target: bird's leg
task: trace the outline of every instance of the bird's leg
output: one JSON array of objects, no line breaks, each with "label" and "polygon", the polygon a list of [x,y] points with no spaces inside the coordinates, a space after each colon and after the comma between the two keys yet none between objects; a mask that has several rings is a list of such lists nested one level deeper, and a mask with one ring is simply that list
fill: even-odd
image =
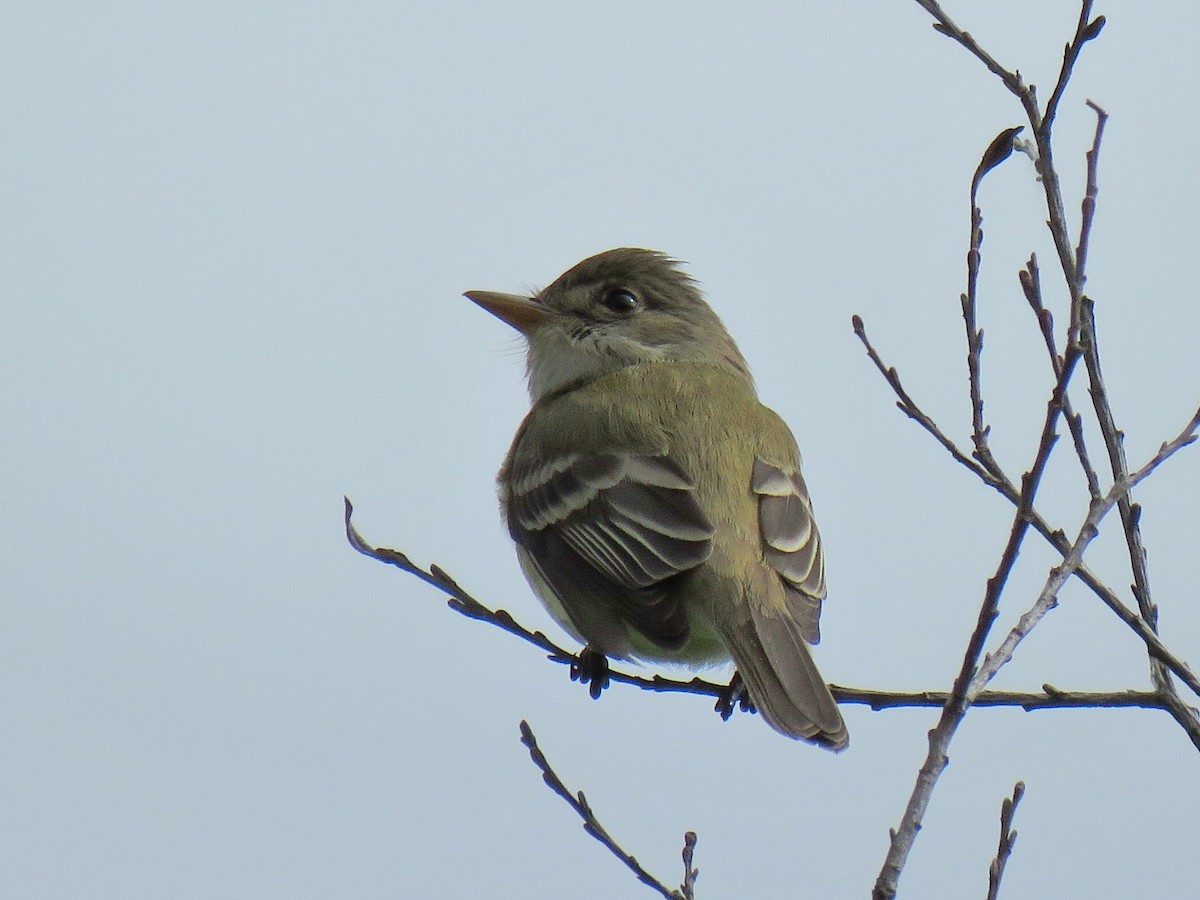
[{"label": "bird's leg", "polygon": [[590,696],[594,699],[598,699],[602,692],[609,684],[609,667],[607,657],[601,652],[594,650],[589,646],[585,646],[578,655],[578,661],[572,664],[570,670],[571,678],[589,686]]},{"label": "bird's leg", "polygon": [[719,695],[714,708],[723,720],[728,720],[736,707],[740,706],[744,711],[754,713],[756,710],[739,672],[735,672],[730,683]]}]

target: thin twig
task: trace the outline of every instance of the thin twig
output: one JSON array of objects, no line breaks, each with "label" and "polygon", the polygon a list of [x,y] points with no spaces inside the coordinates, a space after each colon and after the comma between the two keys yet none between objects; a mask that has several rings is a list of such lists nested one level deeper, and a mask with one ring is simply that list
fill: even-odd
[{"label": "thin twig", "polygon": [[1085,192],[1081,207],[1081,218],[1080,235],[1076,250],[1077,266],[1081,275],[1085,272],[1091,232],[1094,220],[1098,190],[1098,168],[1099,152],[1108,115],[1103,109],[1091,100],[1087,100],[1086,105],[1097,115],[1097,121],[1092,146],[1086,153],[1086,179]]},{"label": "thin twig", "polygon": [[[667,900],[692,900],[692,895],[669,889],[646,871],[634,857],[622,849],[598,821],[583,792],[573,795],[554,771],[538,746],[535,736],[527,722],[522,720],[520,724],[521,742],[527,747],[532,760],[542,773],[543,779],[553,792],[563,799],[582,818],[584,830],[598,841],[635,874],[639,881],[655,890]],[[691,871],[691,852],[686,838],[691,837],[691,847],[695,847],[695,834],[689,831],[685,837],[685,863],[689,872]]]},{"label": "thin twig", "polygon": [[1053,330],[1053,316],[1044,304],[1041,287],[1040,273],[1036,253],[1032,253],[1024,268],[1018,274],[1023,293],[1037,318],[1040,332],[1047,349],[1055,376],[1061,371],[1062,359],[1058,351]]},{"label": "thin twig", "polygon": [[[1063,691],[1046,683],[1041,693],[1002,691],[983,691],[972,700],[972,707],[1002,708],[1018,707],[1026,711],[1053,709],[1088,708],[1129,708],[1164,709],[1164,702],[1157,692],[1128,690],[1112,692]],[[912,693],[850,688],[830,684],[831,693],[839,703],[866,705],[875,710],[922,707],[940,708],[945,706],[951,695],[945,691],[929,691]]]},{"label": "thin twig", "polygon": [[1006,69],[974,41],[970,34],[959,29],[941,9],[936,0],[917,0],[915,1],[935,19],[934,29],[958,42],[979,59],[991,71],[998,76],[1013,93],[1019,95],[1025,88],[1019,75]]},{"label": "thin twig", "polygon": [[[1084,298],[1082,340],[1089,379],[1089,390],[1107,452],[1114,479],[1122,478],[1127,468],[1124,449],[1123,434],[1115,423],[1101,371],[1095,331],[1094,305],[1090,298]],[[1142,618],[1153,628],[1157,628],[1157,612],[1150,598],[1149,586],[1145,563],[1145,552],[1141,545],[1140,534],[1135,517],[1135,506],[1127,497],[1121,508],[1134,579],[1134,592]]]},{"label": "thin twig", "polygon": [[1099,16],[1095,21],[1091,20],[1092,0],[1083,0],[1074,37],[1070,43],[1065,46],[1063,63],[1060,69],[1059,75],[1043,116],[1043,130],[1050,132],[1062,98],[1084,43],[1098,37],[1105,24],[1105,16]]},{"label": "thin twig", "polygon": [[912,399],[903,386],[896,369],[885,364],[867,337],[863,320],[857,314],[852,316],[852,326],[855,334],[863,344],[871,360],[887,381],[898,398],[897,407],[922,427],[949,452],[954,459],[978,476],[983,482],[1004,494],[1007,481],[999,478],[984,467],[980,462],[964,453],[940,428]]},{"label": "thin twig", "polygon": [[1078,343],[1085,277],[1084,260],[1072,252],[1060,182],[1054,162],[1051,135],[1058,108],[1084,44],[1098,36],[1105,24],[1103,15],[1091,21],[1092,0],[1083,0],[1074,35],[1065,48],[1063,61],[1058,78],[1044,114],[1038,118],[1036,102],[1031,93],[1030,102],[1022,101],[1033,128],[1039,155],[1039,172],[1041,176],[1049,214],[1047,224],[1051,232],[1071,301],[1067,345],[1072,346]]},{"label": "thin twig", "polygon": [[[1075,574],[1144,642],[1149,654],[1165,666],[1195,693],[1200,697],[1200,677],[1162,641],[1160,637],[1138,613],[1127,606],[1108,586],[1104,584],[1085,565],[1081,565]],[[1055,531],[1051,543],[1063,554],[1069,551],[1069,542],[1062,533]],[[1045,534],[1042,528],[1038,527],[1039,532]]]},{"label": "thin twig", "polygon": [[344,497],[344,524],[348,541],[355,550],[367,556],[400,569],[449,595],[449,607],[468,617],[488,622],[544,650],[556,661],[568,664],[577,661],[575,655],[557,645],[542,633],[529,630],[519,624],[503,609],[491,610],[467,592],[447,573],[435,564],[427,571],[415,565],[404,552],[388,548],[377,548],[365,541],[351,522],[353,507],[349,499]]},{"label": "thin twig", "polygon": [[[556,644],[541,632],[525,628],[503,609],[491,610],[467,592],[444,570],[434,564],[428,571],[419,567],[399,550],[371,546],[351,524],[352,506],[347,499],[345,508],[347,537],[352,546],[361,553],[386,564],[393,565],[451,596],[449,607],[467,617],[494,625],[546,652],[548,660],[567,666],[580,663],[578,655]],[[973,705],[983,707],[1018,707],[1028,710],[1064,708],[1103,708],[1126,707],[1163,708],[1156,693],[1131,691],[1115,692],[1066,691],[1043,684],[1043,693],[984,691],[975,698]],[[866,705],[875,710],[906,708],[943,707],[950,695],[946,692],[927,691],[913,692],[881,691],[872,689],[830,685],[830,689],[839,703]],[[670,679],[657,674],[646,678],[611,668],[609,676],[612,681],[659,693],[680,693],[719,698],[727,692],[729,685],[694,677],[688,680]]]},{"label": "thin twig", "polygon": [[1000,886],[1006,864],[1015,844],[1017,832],[1011,828],[1016,809],[1023,796],[1025,788],[1024,782],[1018,781],[1015,785],[1011,798],[1005,798],[1001,805],[999,839],[997,853],[989,868],[989,888],[986,900],[997,900]]},{"label": "thin twig", "polygon": [[1023,130],[1023,125],[1003,130],[989,145],[980,160],[970,186],[970,237],[967,258],[967,290],[960,297],[966,335],[967,348],[968,390],[972,413],[972,437],[975,457],[985,469],[998,478],[1003,477],[1002,470],[992,454],[988,442],[989,429],[985,424],[981,374],[984,333],[977,323],[978,285],[983,238],[982,213],[977,201],[978,190],[984,176],[1011,155],[1017,135]]},{"label": "thin twig", "polygon": [[684,878],[679,889],[685,900],[694,900],[695,883],[700,872],[694,867],[693,862],[697,836],[695,832],[689,831],[684,834],[684,846],[681,854],[684,865]]},{"label": "thin twig", "polygon": [[[1062,406],[1061,399],[1066,389],[1078,357],[1069,355],[1064,360],[1062,370],[1046,407],[1046,412],[1036,458],[1031,468],[1022,478],[1022,486],[1009,538],[995,573],[988,581],[975,630],[971,636],[952,693],[965,699],[968,684],[971,679],[988,634],[996,616],[999,599],[1014,566],[1030,522],[1034,499],[1058,436],[1056,425]],[[958,707],[953,701],[949,706]]]},{"label": "thin twig", "polygon": [[[1039,156],[1039,167],[1049,215],[1047,223],[1053,239],[1071,301],[1067,343],[1070,347],[1078,342],[1083,298],[1083,290],[1086,279],[1084,264],[1087,260],[1072,253],[1060,180],[1054,163],[1051,135],[1058,107],[1084,44],[1098,37],[1106,22],[1102,15],[1091,21],[1092,0],[1083,0],[1074,35],[1066,47],[1059,75],[1044,115],[1038,118],[1036,99],[1030,93],[1030,102],[1022,101],[1034,130]],[[1087,239],[1080,239],[1085,247]]]},{"label": "thin twig", "polygon": [[[1025,268],[1019,272],[1019,280],[1024,294],[1037,319],[1055,377],[1060,377],[1064,358],[1058,351],[1053,329],[1053,316],[1045,306],[1042,298],[1040,276],[1036,254],[1031,254]],[[1098,477],[1090,459],[1083,430],[1082,417],[1073,410],[1068,392],[1063,395],[1063,415],[1070,431],[1077,458],[1084,473],[1090,498],[1095,499],[1100,496]]]}]

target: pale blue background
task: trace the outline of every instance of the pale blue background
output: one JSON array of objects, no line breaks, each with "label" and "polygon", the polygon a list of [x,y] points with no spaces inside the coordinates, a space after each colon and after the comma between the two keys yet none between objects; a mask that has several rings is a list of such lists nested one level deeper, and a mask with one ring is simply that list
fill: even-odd
[{"label": "pale blue background", "polygon": [[[492,476],[525,407],[520,345],[502,325],[458,296],[466,288],[516,290],[545,283],[583,256],[620,244],[658,247],[688,261],[754,366],[764,396],[796,429],[828,548],[830,592],[819,662],[831,681],[900,690],[948,686],[1009,527],[1010,509],[903,418],[849,330],[855,312],[915,395],[960,439],[968,421],[960,314],[969,179],[983,147],[1021,114],[998,81],[942,36],[914,3],[336,3],[24,3],[8,9],[0,42],[3,101],[0,387],[3,468],[0,595],[0,894],[9,897],[650,897],[543,786],[516,737],[524,716],[570,786],[585,789],[606,826],[662,880],[677,884],[682,831],[699,831],[700,897],[865,896],[911,788],[936,711],[846,709],[853,746],[838,757],[780,739],[754,717],[721,724],[704,699],[613,689],[599,704],[519,641],[450,613],[434,590],[353,553],[341,537],[341,495],[351,495],[365,536],[448,568],[465,586],[534,627],[554,628],[524,586],[496,512]],[[963,727],[902,885],[903,897],[983,897],[1001,797],[1028,782],[1004,897],[1191,897],[1196,890],[1200,757],[1168,716],[1145,711],[975,711]],[[1104,36],[1088,48],[1062,110],[1059,155],[1074,221],[1094,119],[1082,104],[1090,96],[1110,111],[1090,271],[1113,402],[1135,465],[1182,425],[1200,400],[1195,277],[1197,185],[1195,6],[1112,2]],[[1041,254],[1051,303],[1063,307],[1029,160],[1014,157],[984,183],[986,379],[996,452],[1015,475],[1030,462],[1049,382],[1046,360],[1014,274],[1032,248]],[[1075,584],[997,682],[1011,688],[1115,689],[1147,683],[1140,643]],[[1165,641],[1200,663],[1194,564],[1200,458],[1193,447],[1138,491]],[[1048,96],[1076,4],[955,2],[948,11]],[[1031,537],[1003,608],[1000,630],[1030,603],[1054,557]],[[1070,531],[1082,520],[1081,482],[1064,443],[1045,513]],[[1092,562],[1121,591],[1130,578],[1111,532]]]}]

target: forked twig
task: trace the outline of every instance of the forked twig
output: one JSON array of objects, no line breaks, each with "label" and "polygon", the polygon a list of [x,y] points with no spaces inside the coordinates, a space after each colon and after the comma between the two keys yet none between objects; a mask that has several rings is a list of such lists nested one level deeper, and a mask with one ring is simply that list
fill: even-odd
[{"label": "forked twig", "polygon": [[1018,781],[1014,787],[1012,797],[1004,799],[1001,806],[999,839],[997,853],[989,868],[989,888],[986,900],[997,900],[1000,886],[1005,867],[1015,844],[1017,833],[1012,827],[1016,809],[1023,796],[1025,788],[1024,782]]},{"label": "forked twig", "polygon": [[996,476],[975,459],[963,452],[951,438],[913,400],[904,387],[895,368],[886,365],[866,335],[865,326],[861,317],[856,314],[852,316],[852,326],[855,334],[863,344],[871,360],[892,388],[897,397],[897,407],[910,418],[914,420],[947,450],[955,460],[977,475],[985,483],[1005,495],[1006,480]]},{"label": "forked twig", "polygon": [[636,875],[639,881],[655,890],[667,900],[694,900],[694,884],[697,872],[692,866],[692,858],[697,837],[694,832],[686,832],[683,856],[685,867],[684,883],[679,890],[671,890],[644,869],[635,857],[623,850],[600,823],[582,791],[572,794],[555,772],[539,747],[535,736],[527,722],[522,719],[520,723],[521,741],[528,749],[531,759],[542,773],[543,780],[551,790],[565,801],[582,819],[584,830],[601,844]]},{"label": "forked twig", "polygon": [[[1033,606],[1023,614],[995,651],[988,655],[974,673],[967,694],[968,700],[980,692],[1011,659],[1017,647],[1032,630],[1046,613],[1055,606],[1062,587],[1082,562],[1084,552],[1098,533],[1100,522],[1111,509],[1126,499],[1132,489],[1175,453],[1196,440],[1196,432],[1200,425],[1200,409],[1195,414],[1174,439],[1163,444],[1152,458],[1142,467],[1113,486],[1105,496],[1091,501],[1088,514],[1072,547],[1060,564],[1052,568],[1043,588]],[[1200,733],[1192,738],[1200,741]]]}]

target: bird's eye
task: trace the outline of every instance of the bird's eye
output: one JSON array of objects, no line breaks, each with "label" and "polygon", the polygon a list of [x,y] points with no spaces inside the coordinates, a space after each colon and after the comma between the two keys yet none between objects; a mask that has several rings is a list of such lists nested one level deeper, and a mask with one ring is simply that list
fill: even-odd
[{"label": "bird's eye", "polygon": [[602,302],[607,309],[617,314],[630,314],[639,308],[640,302],[637,296],[630,290],[623,288],[613,288],[604,295]]}]

